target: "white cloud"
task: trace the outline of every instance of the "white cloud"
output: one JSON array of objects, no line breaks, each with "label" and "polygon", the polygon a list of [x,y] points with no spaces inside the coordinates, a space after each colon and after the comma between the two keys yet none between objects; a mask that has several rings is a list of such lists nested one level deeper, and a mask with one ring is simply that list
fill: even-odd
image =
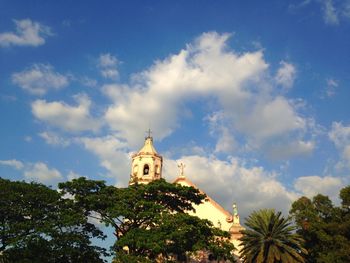
[{"label": "white cloud", "polygon": [[280,142],[274,142],[272,146],[267,149],[267,154],[271,159],[278,160],[283,160],[296,156],[301,156],[310,155],[313,151],[315,147],[315,142],[313,141],[309,141],[298,140],[294,141],[291,141],[286,143],[282,141]]},{"label": "white cloud", "polygon": [[204,119],[208,120],[211,137],[218,138],[215,148],[215,153],[224,153],[231,154],[235,149],[237,145],[237,143],[232,133],[224,122],[224,115],[222,111],[218,112],[215,112]]},{"label": "white cloud", "polygon": [[319,176],[305,176],[297,178],[294,184],[295,189],[300,192],[304,195],[308,197],[312,197],[320,193],[328,196],[334,200],[336,200],[340,190],[345,185],[340,178],[328,176],[321,177]]},{"label": "white cloud", "polygon": [[349,19],[350,17],[350,1],[348,0],[305,0],[300,3],[296,4],[290,4],[289,6],[289,10],[292,11],[299,11],[297,10],[305,7],[313,3],[317,3],[320,7],[321,10],[324,23],[330,25],[338,25],[343,21],[341,20]]},{"label": "white cloud", "polygon": [[[178,54],[171,56],[163,61],[159,61],[149,69],[136,75],[133,82],[126,91],[125,85],[116,87],[114,94],[118,93],[122,86],[125,95],[108,108],[105,117],[112,128],[120,132],[130,143],[135,145],[135,138],[139,137],[139,130],[145,130],[151,124],[157,138],[161,139],[169,135],[178,125],[180,107],[185,102],[199,95],[216,95],[230,90],[236,93],[240,93],[238,85],[248,79],[253,78],[267,66],[262,60],[261,52],[250,53],[239,56],[233,53],[224,51],[229,34],[219,35],[215,33],[205,33],[192,45],[188,45],[185,50],[181,50]],[[108,93],[112,93],[110,88]]]},{"label": "white cloud", "polygon": [[12,160],[0,160],[0,165],[9,166],[18,170],[19,170],[23,169],[24,165],[22,162],[14,159],[10,159]]},{"label": "white cloud", "polygon": [[337,122],[333,122],[331,131],[328,133],[329,137],[339,151],[341,156],[341,161],[337,164],[338,168],[350,168],[350,126],[345,126],[341,123]]},{"label": "white cloud", "polygon": [[79,105],[75,106],[70,106],[63,102],[46,102],[46,100],[37,100],[32,103],[32,112],[36,118],[51,125],[59,128],[65,131],[71,132],[90,131],[96,131],[101,127],[101,122],[95,119],[90,115],[90,111],[91,101],[87,95],[83,94],[79,94],[74,97]]},{"label": "white cloud", "polygon": [[[243,134],[248,138],[261,143],[266,140],[291,133],[305,133],[306,126],[305,119],[299,115],[296,108],[291,101],[282,96],[272,96],[273,83],[270,83],[267,69],[269,64],[264,60],[262,51],[236,53],[226,45],[230,34],[219,34],[215,32],[210,32],[203,34],[192,43],[187,45],[185,49],[161,61],[157,61],[152,67],[135,75],[129,84],[104,86],[104,93],[114,101],[113,105],[109,106],[105,114],[105,118],[111,128],[119,133],[121,137],[126,139],[131,146],[140,145],[142,138],[139,133],[151,125],[156,139],[161,139],[171,134],[179,125],[183,110],[194,98],[208,98],[219,102],[226,127],[232,134],[226,133],[225,139],[235,138],[233,131]],[[280,79],[285,84],[291,85],[296,71],[292,65],[285,63]],[[223,147],[222,142],[218,142],[218,151]]]},{"label": "white cloud", "polygon": [[67,180],[72,181],[70,180],[76,179],[82,177],[88,178],[87,177],[87,176],[76,173],[72,171],[69,171],[68,175],[67,173]]},{"label": "white cloud", "polygon": [[177,160],[165,160],[163,173],[166,179],[170,181],[174,180],[178,174],[174,173],[177,171],[177,163],[183,163],[186,165],[185,176],[210,196],[224,207],[230,211],[233,201],[238,204],[240,214],[243,218],[247,216],[254,210],[262,208],[274,208],[287,214],[290,208],[290,204],[297,199],[298,195],[292,190],[287,190],[278,179],[275,173],[267,172],[261,167],[243,165],[244,161],[234,158],[224,161],[211,157],[204,157],[192,155],[193,156],[184,156]]},{"label": "white cloud", "polygon": [[128,93],[130,92],[129,87],[128,85],[123,85],[112,83],[114,84],[106,84],[102,86],[102,92],[113,101],[115,102],[115,103],[119,101],[122,102],[128,98]]},{"label": "white cloud", "polygon": [[303,195],[311,197],[319,193],[329,196],[334,201],[340,201],[337,197],[340,189],[347,184],[341,177],[321,176],[306,176],[297,178],[290,189],[286,188],[276,173],[267,171],[262,167],[254,165],[248,165],[246,160],[235,158],[231,158],[225,161],[220,160],[213,156],[206,157],[195,155],[187,155],[175,160],[167,159],[164,161],[163,176],[171,183],[179,174],[177,164],[182,163],[186,165],[185,172],[185,176],[197,186],[225,208],[230,211],[233,202],[238,203],[239,212],[242,219],[248,216],[252,211],[264,208],[273,208],[286,214],[288,214],[291,204]]},{"label": "white cloud", "polygon": [[286,133],[299,130],[301,131],[305,129],[306,123],[305,119],[299,116],[296,111],[291,102],[284,97],[280,96],[266,101],[256,98],[258,105],[252,106],[253,110],[245,116],[234,116],[234,118],[239,118],[240,122],[236,125],[240,130],[256,139],[261,140],[283,135]]},{"label": "white cloud", "polygon": [[46,183],[58,180],[58,179],[62,179],[62,177],[61,173],[57,170],[53,168],[50,169],[45,163],[41,162],[37,162],[37,163],[31,165],[24,171],[24,175],[27,179],[41,182]]},{"label": "white cloud", "polygon": [[101,73],[103,77],[111,79],[116,79],[118,76],[119,75],[118,70],[114,69],[105,69],[101,70]]},{"label": "white cloud", "polygon": [[83,137],[75,139],[77,142],[83,144],[85,148],[94,154],[98,157],[100,161],[100,165],[105,168],[108,172],[108,176],[114,177],[116,179],[117,185],[126,187],[129,180],[130,170],[131,165],[130,154],[126,152],[126,144],[117,137],[109,135],[104,137]]},{"label": "white cloud", "polygon": [[[46,163],[40,162],[33,163],[29,162],[22,162],[15,159],[10,160],[0,160],[0,165],[8,166],[20,171],[23,175],[27,181],[36,181],[42,183],[56,183],[60,180],[63,180],[63,176],[57,169],[48,167]],[[70,171],[67,176],[71,178],[79,175]]]},{"label": "white cloud", "polygon": [[219,138],[215,147],[215,152],[230,153],[231,153],[235,150],[236,144],[235,138],[231,135],[233,134],[229,132],[227,128],[223,127],[222,128],[221,133],[219,136]]},{"label": "white cloud", "polygon": [[291,64],[284,61],[281,61],[280,64],[281,65],[276,74],[275,79],[276,83],[282,86],[283,88],[288,89],[292,87],[294,83],[296,72],[295,66]]},{"label": "white cloud", "polygon": [[63,138],[52,132],[46,132],[48,131],[40,133],[39,132],[39,136],[44,139],[47,144],[52,145],[65,147],[69,145],[70,144],[69,140]]},{"label": "white cloud", "polygon": [[102,67],[108,67],[115,66],[119,63],[118,62],[117,58],[109,53],[105,53],[107,54],[101,54],[99,58],[99,66]]},{"label": "white cloud", "polygon": [[326,80],[326,89],[325,94],[326,92],[327,97],[333,97],[336,93],[336,89],[339,85],[338,81],[332,78]]},{"label": "white cloud", "polygon": [[339,17],[338,10],[336,9],[332,0],[324,0],[322,1],[323,17],[326,24],[335,25],[339,24]]},{"label": "white cloud", "polygon": [[106,54],[101,54],[98,61],[98,67],[100,68],[100,72],[103,77],[111,79],[117,79],[119,75],[119,73],[117,69],[117,66],[119,63],[118,59],[114,56],[109,53],[104,53]]},{"label": "white cloud", "polygon": [[16,26],[16,32],[10,32],[0,33],[0,45],[5,47],[13,45],[16,46],[39,46],[45,44],[45,38],[52,35],[51,30],[49,27],[29,19],[25,19],[21,20],[13,20]]},{"label": "white cloud", "polygon": [[16,73],[12,74],[12,82],[20,87],[26,91],[34,95],[44,95],[50,90],[57,90],[61,89],[65,87],[70,83],[68,77],[59,73],[54,71],[54,69],[51,65],[39,64],[34,64],[29,68],[23,71]]}]

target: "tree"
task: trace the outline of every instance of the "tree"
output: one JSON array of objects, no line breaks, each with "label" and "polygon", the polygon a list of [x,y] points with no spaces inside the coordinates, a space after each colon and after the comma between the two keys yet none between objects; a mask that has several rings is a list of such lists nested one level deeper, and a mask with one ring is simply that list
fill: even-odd
[{"label": "tree", "polygon": [[204,201],[205,195],[194,188],[171,184],[162,179],[154,181],[148,184],[135,184],[126,188],[118,188],[111,186],[106,186],[103,181],[93,181],[80,178],[59,185],[63,192],[72,195],[77,205],[85,209],[85,214],[94,217],[98,214],[98,219],[115,229],[116,241],[113,248],[115,255],[114,262],[153,262],[157,260],[170,261],[176,259],[180,261],[185,260],[188,255],[200,250],[211,250],[216,257],[234,260],[232,255],[233,245],[228,241],[229,233],[217,229],[208,221],[190,215],[186,212],[194,210],[193,205]]},{"label": "tree", "polygon": [[340,197],[342,201],[342,207],[335,207],[327,196],[319,194],[310,199],[306,197],[302,197],[293,203],[290,212],[294,219],[297,225],[297,231],[305,240],[305,246],[309,253],[307,257],[307,262],[350,262],[350,210],[349,212],[350,186],[343,188],[340,192]]},{"label": "tree", "polygon": [[281,216],[281,212],[275,212],[274,210],[264,209],[252,213],[246,220],[246,225],[248,229],[242,231],[243,237],[240,239],[243,246],[241,253],[243,257],[243,261],[248,263],[255,262],[259,263],[264,262],[274,263],[275,262],[282,263],[305,262],[304,256],[307,252],[303,247],[303,239],[298,235],[293,232],[294,228],[289,220]]},{"label": "tree", "polygon": [[345,211],[350,212],[349,209],[350,211],[350,186],[349,186],[342,188],[339,195],[342,201],[342,207]]},{"label": "tree", "polygon": [[83,210],[79,208],[74,204],[73,200],[62,198],[62,194],[44,185],[36,183],[14,182],[0,178],[0,258],[9,262],[104,262],[99,257],[105,253],[104,249],[92,245],[90,240],[92,237],[103,238],[103,234],[92,224],[88,222],[88,218],[84,215]]}]

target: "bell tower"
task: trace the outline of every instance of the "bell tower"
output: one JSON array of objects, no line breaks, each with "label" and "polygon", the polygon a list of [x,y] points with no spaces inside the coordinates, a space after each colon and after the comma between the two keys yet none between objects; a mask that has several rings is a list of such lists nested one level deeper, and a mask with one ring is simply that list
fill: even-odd
[{"label": "bell tower", "polygon": [[162,156],[158,155],[153,145],[153,137],[151,136],[151,132],[149,129],[148,135],[145,139],[144,146],[140,149],[138,153],[132,155],[132,160],[131,173],[130,178],[129,185],[136,183],[141,183],[146,184],[154,180],[160,179],[162,175],[162,160],[163,162]]}]

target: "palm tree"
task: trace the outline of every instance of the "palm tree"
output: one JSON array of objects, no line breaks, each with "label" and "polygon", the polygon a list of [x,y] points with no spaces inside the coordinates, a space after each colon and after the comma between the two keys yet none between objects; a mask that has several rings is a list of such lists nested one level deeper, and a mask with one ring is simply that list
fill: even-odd
[{"label": "palm tree", "polygon": [[307,253],[306,249],[304,249],[302,245],[304,241],[299,235],[294,232],[295,227],[291,225],[290,220],[283,217],[280,212],[276,213],[273,209],[264,209],[253,212],[246,220],[246,225],[248,229],[242,231],[243,236],[240,240],[243,247],[241,251],[242,259],[244,263],[304,263],[305,261],[304,257]]}]

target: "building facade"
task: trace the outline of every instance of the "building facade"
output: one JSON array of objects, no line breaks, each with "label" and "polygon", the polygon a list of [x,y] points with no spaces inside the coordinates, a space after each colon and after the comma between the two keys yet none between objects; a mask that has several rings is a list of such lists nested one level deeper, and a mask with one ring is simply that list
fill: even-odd
[{"label": "building facade", "polygon": [[[206,219],[212,222],[214,226],[229,232],[231,236],[230,240],[234,245],[236,249],[235,254],[239,257],[240,244],[239,239],[242,235],[240,231],[244,229],[240,223],[240,218],[238,212],[237,205],[234,203],[232,207],[232,212],[227,211],[219,204],[209,196],[206,193],[207,197],[205,202],[199,205],[194,205],[194,207],[196,212],[190,212],[190,214],[197,216],[202,219]],[[162,178],[162,172],[163,158],[156,151],[153,144],[153,139],[149,134],[145,139],[144,145],[136,154],[132,155],[132,161],[129,185],[136,183],[136,182],[146,184],[154,180]],[[199,190],[203,193],[206,192],[200,189],[187,178],[184,173],[184,169],[185,165],[181,163],[178,165],[180,169],[180,174],[173,182],[185,186],[191,186]]]}]

